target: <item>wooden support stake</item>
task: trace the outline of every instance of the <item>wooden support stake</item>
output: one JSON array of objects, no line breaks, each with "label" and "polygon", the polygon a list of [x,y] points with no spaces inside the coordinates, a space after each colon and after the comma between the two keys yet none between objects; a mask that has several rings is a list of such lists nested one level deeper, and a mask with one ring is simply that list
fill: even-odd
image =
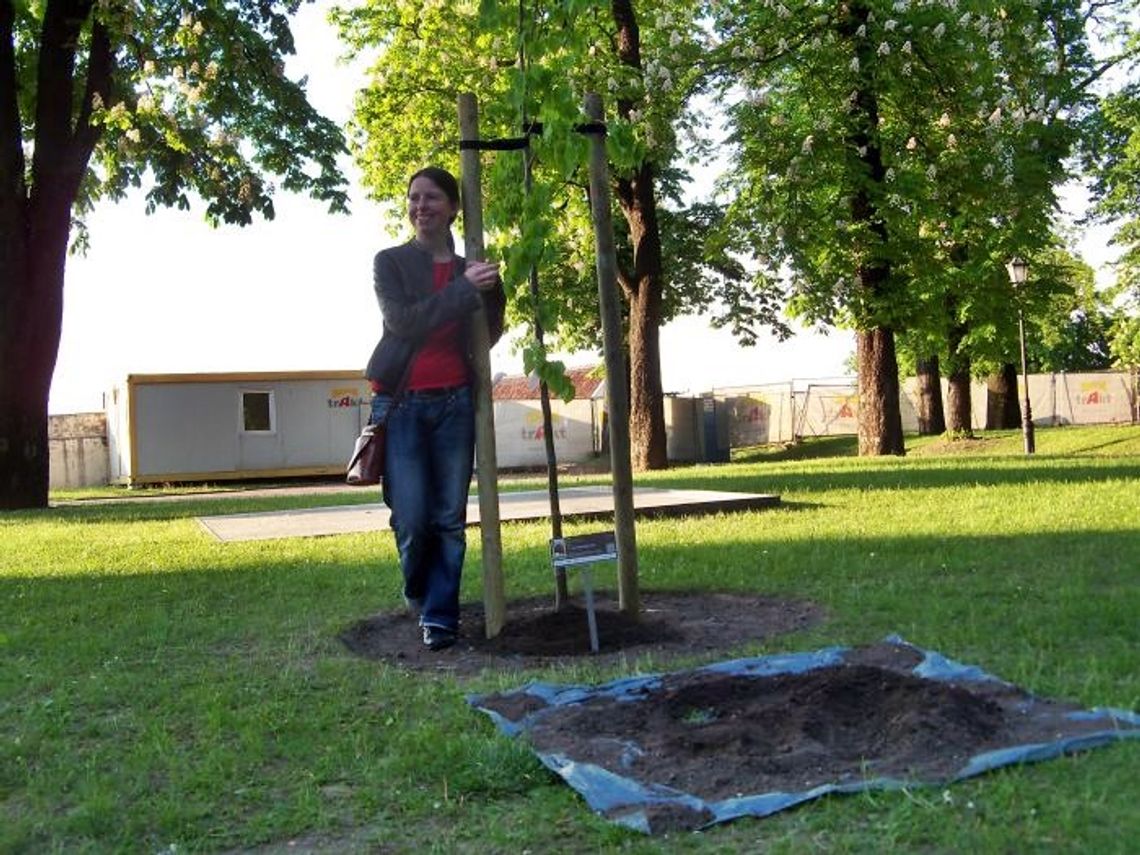
[{"label": "wooden support stake", "polygon": [[[502,550],[497,482],[497,460],[495,446],[489,335],[485,312],[481,309],[473,314],[471,333],[475,375],[475,408],[477,487],[480,511],[486,637],[491,639],[498,635],[505,621],[505,594],[502,566]],[[479,150],[460,149],[465,257],[470,260],[484,260],[481,191],[481,167]],[[472,93],[461,93],[457,99],[461,140],[479,140],[477,101]]]},{"label": "wooden support stake", "polygon": [[[606,370],[606,392],[618,559],[619,609],[628,616],[637,617],[640,610],[629,425],[629,407],[622,339],[622,325],[617,282],[617,264],[612,221],[610,188],[604,131],[590,133],[589,188],[596,243],[596,262]],[[597,93],[586,93],[584,110],[589,123],[600,127],[604,120],[602,101]]]}]

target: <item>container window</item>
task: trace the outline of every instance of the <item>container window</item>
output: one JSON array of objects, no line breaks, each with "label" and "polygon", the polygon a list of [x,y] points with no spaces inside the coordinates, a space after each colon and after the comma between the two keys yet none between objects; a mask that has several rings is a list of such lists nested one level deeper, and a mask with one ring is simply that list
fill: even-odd
[{"label": "container window", "polygon": [[275,427],[273,392],[269,391],[241,391],[242,432],[273,432]]}]

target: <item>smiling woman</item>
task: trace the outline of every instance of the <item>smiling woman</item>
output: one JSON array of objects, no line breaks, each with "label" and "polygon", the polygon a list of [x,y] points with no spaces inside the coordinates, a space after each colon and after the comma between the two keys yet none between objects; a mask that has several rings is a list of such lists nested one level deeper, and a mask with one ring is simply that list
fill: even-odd
[{"label": "smiling woman", "polygon": [[455,255],[451,226],[459,213],[460,193],[455,177],[439,167],[425,167],[411,176],[407,190],[407,213],[416,234],[409,242],[377,253],[374,262],[374,287],[383,317],[383,331],[365,371],[374,393],[370,423],[387,425],[383,496],[390,509],[403,573],[403,593],[409,608],[419,614],[424,644],[433,651],[455,645],[459,620],[459,590],[466,545],[467,496],[472,474],[475,434],[472,377],[471,317],[485,318],[492,344],[502,335],[505,299],[497,265]]}]

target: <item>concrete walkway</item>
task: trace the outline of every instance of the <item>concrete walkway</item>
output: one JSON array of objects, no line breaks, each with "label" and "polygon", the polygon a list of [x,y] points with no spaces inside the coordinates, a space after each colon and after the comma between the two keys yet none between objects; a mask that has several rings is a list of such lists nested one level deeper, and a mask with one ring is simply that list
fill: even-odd
[{"label": "concrete walkway", "polygon": [[[211,534],[221,541],[230,542],[366,532],[388,529],[390,511],[381,503],[294,510],[199,517],[199,523]],[[779,495],[692,490],[674,490],[637,487],[634,491],[635,512],[638,517],[695,515],[773,507],[780,504]],[[566,488],[560,491],[560,506],[564,520],[604,519],[613,517],[613,498],[611,486]],[[549,517],[549,499],[545,491],[499,493],[500,517],[502,521],[543,519]],[[473,495],[468,503],[468,525],[477,525],[479,521],[478,497]]]}]

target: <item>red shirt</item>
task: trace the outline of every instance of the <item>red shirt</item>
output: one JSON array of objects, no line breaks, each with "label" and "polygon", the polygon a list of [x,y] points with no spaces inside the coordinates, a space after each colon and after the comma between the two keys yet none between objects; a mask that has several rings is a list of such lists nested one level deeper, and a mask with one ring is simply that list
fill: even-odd
[{"label": "red shirt", "polygon": [[[415,356],[406,387],[410,390],[454,387],[465,385],[469,382],[468,368],[459,344],[462,339],[460,321],[452,321],[442,325],[431,332]],[[452,278],[455,261],[433,263],[433,291],[437,292],[443,289]],[[373,391],[379,391],[379,385],[373,382]]]}]

